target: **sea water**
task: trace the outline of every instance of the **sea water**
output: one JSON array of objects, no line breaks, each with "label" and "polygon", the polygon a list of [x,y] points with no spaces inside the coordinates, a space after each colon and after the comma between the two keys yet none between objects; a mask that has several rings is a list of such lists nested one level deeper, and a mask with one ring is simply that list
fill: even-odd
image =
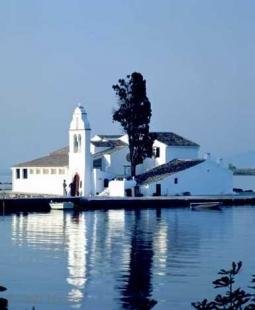
[{"label": "sea water", "polygon": [[229,267],[233,261],[243,260],[244,267],[237,282],[246,289],[252,274],[255,273],[254,246],[255,234],[255,207],[249,206],[224,208],[220,211],[192,211],[187,208],[175,209],[158,209],[93,211],[77,213],[60,211],[56,210],[45,214],[17,214],[0,217],[0,283],[9,289],[0,295],[9,300],[10,309],[20,310],[25,309],[61,309],[135,309],[151,303],[156,303],[153,309],[192,309],[190,302],[212,297],[221,292],[214,289],[211,283],[217,276],[219,269]]},{"label": "sea water", "polygon": [[255,191],[255,176],[245,175],[238,175],[233,177],[233,186],[236,188],[240,188],[244,190],[251,190]]},{"label": "sea water", "polygon": [[0,167],[0,191],[3,190],[10,190],[11,188],[11,170],[9,169],[1,169]]}]

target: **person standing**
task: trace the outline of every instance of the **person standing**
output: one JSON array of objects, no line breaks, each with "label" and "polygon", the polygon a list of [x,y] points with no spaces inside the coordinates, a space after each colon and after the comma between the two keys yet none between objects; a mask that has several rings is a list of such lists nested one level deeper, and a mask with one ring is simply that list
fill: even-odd
[{"label": "person standing", "polygon": [[63,196],[67,196],[67,186],[66,181],[64,178],[63,185]]}]

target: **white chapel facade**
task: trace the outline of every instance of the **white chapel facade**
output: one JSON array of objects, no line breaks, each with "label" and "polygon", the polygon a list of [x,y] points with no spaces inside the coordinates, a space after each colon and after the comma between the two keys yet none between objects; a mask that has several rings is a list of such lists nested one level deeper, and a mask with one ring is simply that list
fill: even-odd
[{"label": "white chapel facade", "polygon": [[137,166],[137,176],[135,180],[130,177],[130,167],[128,141],[127,135],[115,135],[99,134],[91,137],[91,129],[87,114],[83,106],[77,106],[73,113],[69,129],[69,145],[63,148],[50,153],[46,156],[12,166],[12,183],[14,192],[56,195],[87,196],[132,196],[136,194],[143,196],[180,195],[184,194],[195,195],[216,195],[232,193],[232,172],[225,168],[221,162],[216,162],[209,159],[199,159],[199,145],[172,132],[150,132],[154,140],[152,158],[147,158],[142,164]]}]

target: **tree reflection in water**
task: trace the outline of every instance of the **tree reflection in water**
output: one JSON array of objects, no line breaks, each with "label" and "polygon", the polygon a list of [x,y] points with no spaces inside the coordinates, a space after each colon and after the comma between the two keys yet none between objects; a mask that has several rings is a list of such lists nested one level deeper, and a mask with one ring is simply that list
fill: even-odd
[{"label": "tree reflection in water", "polygon": [[134,225],[131,234],[131,239],[130,260],[128,274],[122,276],[122,282],[123,284],[121,288],[121,302],[123,309],[151,309],[157,302],[151,297],[152,293],[152,284],[151,284],[153,256],[153,232],[147,227],[149,223],[142,215],[140,211],[135,211]]}]

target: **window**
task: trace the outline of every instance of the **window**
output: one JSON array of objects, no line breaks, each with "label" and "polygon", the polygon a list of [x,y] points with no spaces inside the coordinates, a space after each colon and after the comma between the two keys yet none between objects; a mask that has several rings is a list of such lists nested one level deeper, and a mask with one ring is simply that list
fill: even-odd
[{"label": "window", "polygon": [[58,170],[58,173],[62,175],[65,174],[65,169],[61,168]]},{"label": "window", "polygon": [[76,134],[73,136],[73,149],[74,153],[77,153],[78,151],[78,138]]},{"label": "window", "polygon": [[16,179],[20,179],[20,169],[16,169]]},{"label": "window", "polygon": [[97,158],[99,159],[95,159],[93,162],[93,168],[102,170],[102,158]]},{"label": "window", "polygon": [[22,173],[23,175],[23,179],[27,179],[28,177],[28,170],[27,169],[23,169]]},{"label": "window", "polygon": [[81,152],[81,136],[79,133],[78,138],[78,152]]},{"label": "window", "polygon": [[154,147],[153,150],[153,156],[156,158],[160,157],[160,148],[158,147]]},{"label": "window", "polygon": [[49,174],[49,169],[44,168],[43,170],[43,174]]},{"label": "window", "polygon": [[174,184],[178,184],[178,178],[174,178]]},{"label": "window", "polygon": [[137,197],[141,197],[142,195],[140,191],[140,187],[136,185],[134,188],[134,196]]},{"label": "window", "polygon": [[36,174],[40,174],[41,172],[41,171],[38,167],[36,170]]},{"label": "window", "polygon": [[104,179],[104,188],[108,188],[109,184],[109,179]]},{"label": "window", "polygon": [[125,189],[125,193],[127,197],[132,197],[132,189]]},{"label": "window", "polygon": [[53,167],[50,171],[51,174],[56,174],[56,169],[54,168]]},{"label": "window", "polygon": [[34,174],[34,170],[32,169],[30,169],[29,172],[30,174]]}]

